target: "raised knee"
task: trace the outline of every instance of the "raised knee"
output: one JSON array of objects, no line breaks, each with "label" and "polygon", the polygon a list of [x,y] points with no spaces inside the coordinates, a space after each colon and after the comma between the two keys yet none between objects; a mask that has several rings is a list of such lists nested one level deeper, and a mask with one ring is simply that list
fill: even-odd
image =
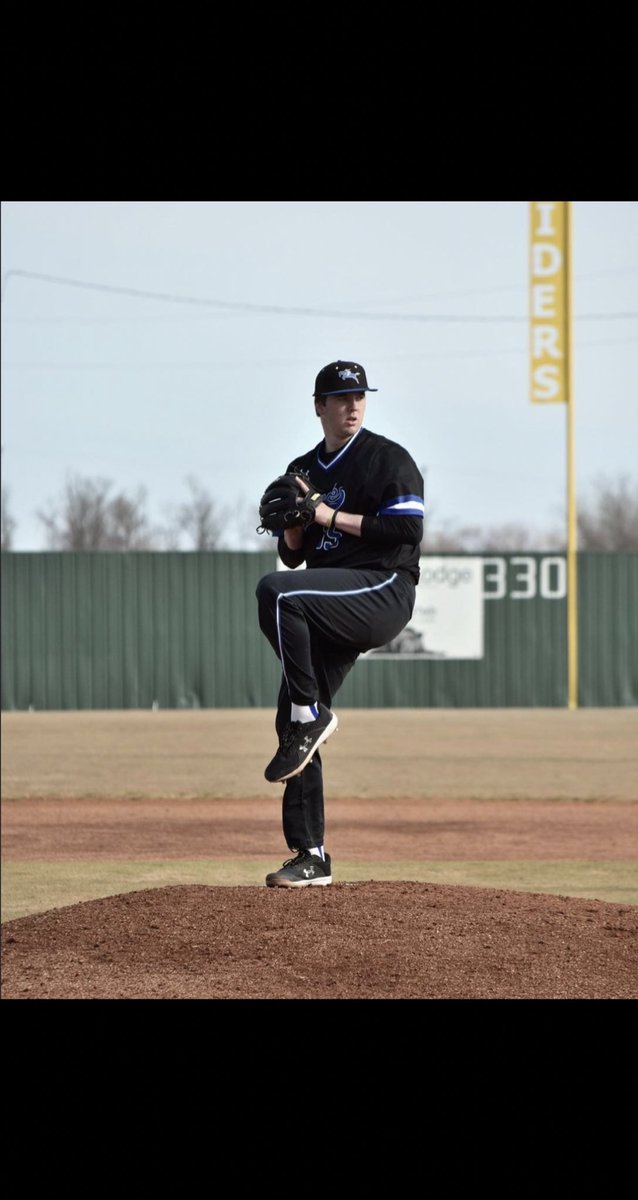
[{"label": "raised knee", "polygon": [[256,595],[259,606],[270,606],[277,594],[277,581],[278,573],[274,572],[262,577],[258,583],[256,589]]}]

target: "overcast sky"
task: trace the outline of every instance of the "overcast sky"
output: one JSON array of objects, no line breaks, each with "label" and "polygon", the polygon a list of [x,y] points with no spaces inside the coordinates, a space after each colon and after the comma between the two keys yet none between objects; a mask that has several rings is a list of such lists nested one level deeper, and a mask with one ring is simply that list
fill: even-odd
[{"label": "overcast sky", "polygon": [[[529,201],[219,201],[8,201],[2,203],[2,473],[15,528],[14,550],[45,549],[45,530],[36,513],[57,506],[70,476],[111,480],[114,492],[145,490],[151,524],[165,526],[173,509],[190,498],[187,478],[195,478],[228,515],[226,545],[248,547],[245,530],[255,528],[260,494],[269,480],[322,438],[312,399],[315,376],[323,365],[339,358],[361,362],[376,393],[370,393],[364,425],[405,445],[423,471],[432,526],[522,523],[535,530],[564,529],[566,482],[566,407],[531,402],[529,388]],[[638,201],[574,201],[573,223],[575,462],[578,499],[588,494],[597,478],[636,480],[638,457]]]}]

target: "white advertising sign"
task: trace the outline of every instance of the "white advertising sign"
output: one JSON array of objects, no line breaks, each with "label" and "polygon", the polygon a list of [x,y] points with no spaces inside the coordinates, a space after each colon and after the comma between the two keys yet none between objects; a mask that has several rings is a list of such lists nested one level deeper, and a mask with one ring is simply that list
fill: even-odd
[{"label": "white advertising sign", "polygon": [[361,660],[383,657],[446,659],[482,659],[484,654],[484,630],[483,559],[479,557],[452,557],[422,556],[420,560],[421,572],[412,619],[398,637],[386,645],[362,655]]}]

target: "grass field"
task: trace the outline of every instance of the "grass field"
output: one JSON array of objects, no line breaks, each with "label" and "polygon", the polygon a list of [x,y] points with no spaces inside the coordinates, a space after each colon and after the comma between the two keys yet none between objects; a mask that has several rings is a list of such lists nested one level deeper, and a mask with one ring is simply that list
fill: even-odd
[{"label": "grass field", "polygon": [[[638,713],[633,709],[568,710],[337,710],[341,727],[323,750],[326,791],[326,841],[341,881],[404,879],[514,889],[638,903]],[[262,885],[264,873],[287,857],[280,826],[281,787],[266,784],[262,769],[274,750],[273,713],[268,710],[147,711],[2,713],[2,921],[126,891],[184,883]]]}]

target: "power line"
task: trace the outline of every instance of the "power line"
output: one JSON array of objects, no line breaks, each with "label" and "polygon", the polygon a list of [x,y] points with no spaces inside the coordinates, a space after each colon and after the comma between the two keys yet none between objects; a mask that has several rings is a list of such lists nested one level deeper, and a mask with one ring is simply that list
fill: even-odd
[{"label": "power line", "polygon": [[[253,362],[243,361],[182,360],[167,362],[154,361],[128,362],[109,362],[69,360],[30,362],[18,360],[3,362],[4,370],[117,370],[129,372],[147,370],[169,371],[174,370],[185,371],[239,369],[244,370],[248,367],[254,369],[273,366],[272,362]],[[506,347],[493,350],[469,350],[437,351],[390,355],[390,359],[400,362],[448,359],[452,360],[502,357],[504,355],[523,355],[529,352],[519,347]],[[590,347],[625,345],[638,343],[638,337],[575,342],[576,349],[586,349]],[[281,366],[281,359],[275,364]]]},{"label": "power line", "polygon": [[[335,318],[339,319],[406,322],[410,321],[444,323],[528,323],[529,316],[491,315],[486,316],[474,315],[392,313],[376,313],[356,311],[345,311],[308,307],[257,304],[246,302],[234,302],[215,299],[191,297],[121,286],[85,281],[19,269],[12,269],[4,273],[2,288],[3,300],[9,279],[14,276],[65,286],[111,294],[124,295],[138,299],[149,299],[201,307],[213,307],[227,311]],[[616,313],[582,314],[575,320],[609,320],[636,319],[638,312]]]}]

